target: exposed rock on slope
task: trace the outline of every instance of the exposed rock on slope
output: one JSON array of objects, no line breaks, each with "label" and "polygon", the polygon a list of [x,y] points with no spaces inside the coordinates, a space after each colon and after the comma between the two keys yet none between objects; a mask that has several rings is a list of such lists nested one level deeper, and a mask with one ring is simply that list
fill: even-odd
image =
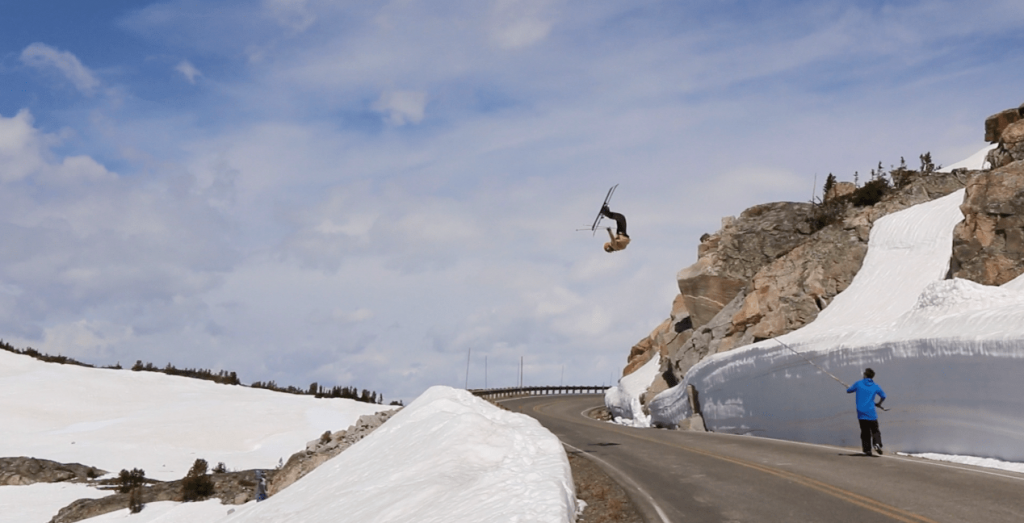
[{"label": "exposed rock on slope", "polygon": [[[362,416],[346,430],[324,434],[321,438],[308,443],[305,450],[295,453],[281,469],[266,471],[268,482],[268,494],[272,496],[303,477],[317,467],[368,435],[381,425],[395,413],[396,409]],[[220,499],[223,504],[239,505],[254,500],[256,470],[237,472],[215,473],[209,476],[214,485],[214,497]],[[79,499],[61,510],[49,523],[71,523],[127,508],[129,504],[129,494],[112,494],[106,497],[95,499]],[[158,482],[147,480],[150,484],[139,489],[141,503],[165,501],[183,501],[183,481]],[[97,470],[79,465],[67,465],[55,464],[54,470],[63,467],[81,467],[82,471]],[[1,458],[0,467],[8,460],[30,458]],[[3,474],[9,468],[0,468],[0,480]],[[102,470],[92,477],[103,475]]]},{"label": "exposed rock on slope", "polygon": [[275,472],[270,479],[268,486],[268,494],[273,495],[295,482],[328,460],[336,456],[349,447],[367,436],[391,417],[398,409],[360,416],[356,423],[345,430],[324,434],[320,439],[311,441],[307,445],[305,450],[293,454],[281,469]]},{"label": "exposed rock on slope", "polygon": [[1018,161],[1004,167],[980,174],[970,180],[966,187],[965,198],[961,208],[965,218],[954,230],[953,252],[951,269],[953,276],[970,280],[987,285],[1002,285],[1024,272],[1024,161]]},{"label": "exposed rock on slope", "polygon": [[1008,126],[1024,117],[1024,103],[1016,109],[1008,109],[988,117],[985,121],[985,140],[989,143],[997,143],[1000,139],[1003,130]]},{"label": "exposed rock on slope", "polygon": [[1024,119],[1010,124],[1002,131],[997,147],[990,151],[986,158],[992,168],[999,168],[1007,165],[1015,161],[1024,160]]},{"label": "exposed rock on slope", "polygon": [[76,463],[72,464],[64,464],[48,460],[24,457],[12,457],[8,458],[0,458],[0,485],[28,485],[36,483],[79,482],[88,482],[107,473],[106,471]]}]

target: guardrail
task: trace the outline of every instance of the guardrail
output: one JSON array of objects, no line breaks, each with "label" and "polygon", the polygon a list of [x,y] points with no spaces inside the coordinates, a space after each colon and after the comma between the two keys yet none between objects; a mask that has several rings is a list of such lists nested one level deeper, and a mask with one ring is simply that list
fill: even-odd
[{"label": "guardrail", "polygon": [[533,386],[529,387],[519,387],[492,389],[474,389],[469,391],[475,395],[487,399],[505,398],[527,396],[573,394],[584,394],[603,393],[610,387],[606,386]]}]

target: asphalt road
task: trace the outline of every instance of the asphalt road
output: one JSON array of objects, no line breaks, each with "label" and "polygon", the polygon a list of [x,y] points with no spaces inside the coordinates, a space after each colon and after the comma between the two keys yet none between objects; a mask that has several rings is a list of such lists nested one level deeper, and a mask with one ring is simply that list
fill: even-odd
[{"label": "asphalt road", "polygon": [[[596,460],[627,490],[647,522],[851,522],[1024,522],[1024,474],[889,455],[870,457],[859,455],[859,449],[807,444],[747,436],[631,428],[586,418],[583,412],[604,403],[601,395],[535,397],[501,401],[505,407],[534,417],[569,446],[580,450]],[[858,430],[854,421],[850,430]]]}]

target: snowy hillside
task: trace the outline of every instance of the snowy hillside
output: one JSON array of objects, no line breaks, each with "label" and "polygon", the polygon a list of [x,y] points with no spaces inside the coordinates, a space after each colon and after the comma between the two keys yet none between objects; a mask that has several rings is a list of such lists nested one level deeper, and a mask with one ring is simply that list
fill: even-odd
[{"label": "snowy hillside", "polygon": [[[150,503],[132,522],[259,521],[479,521],[484,520],[571,521],[575,510],[574,490],[567,460],[558,440],[532,418],[503,411],[463,391],[438,386],[429,390],[374,433],[267,501],[239,506],[222,506],[218,500],[183,504],[170,502]],[[0,350],[0,455],[31,457],[96,466],[115,474],[122,469],[143,468],[148,477],[162,480],[181,479],[196,458],[225,463],[229,469],[272,468],[324,432],[345,429],[361,415],[389,408],[343,399],[320,399],[143,372],[88,368],[42,362]],[[0,521],[46,521],[74,499],[103,497],[100,491],[76,484],[37,484],[26,486],[0,486]],[[87,520],[112,521],[127,518],[127,509]]]},{"label": "snowy hillside", "polygon": [[0,351],[0,408],[4,421],[0,434],[0,447],[4,456],[28,456],[66,463],[78,462],[116,473],[123,468],[143,468],[149,478],[161,480],[181,479],[197,457],[213,465],[223,461],[229,469],[272,468],[324,432],[346,429],[360,416],[393,407],[336,399],[321,399],[164,375],[160,373],[90,368],[41,362],[29,357]]},{"label": "snowy hillside", "polygon": [[852,400],[841,385],[803,359],[808,358],[849,384],[858,379],[864,367],[874,367],[877,381],[888,394],[891,411],[880,414],[884,441],[890,450],[972,455],[1024,462],[1024,402],[1016,391],[1020,376],[1024,375],[1024,277],[998,287],[987,287],[963,280],[946,280],[953,226],[962,219],[959,208],[964,193],[960,191],[879,219],[872,228],[867,257],[852,284],[808,326],[778,338],[801,356],[770,339],[705,359],[690,370],[682,384],[657,396],[650,404],[652,421],[670,423],[690,414],[684,391],[688,383],[699,391],[706,425],[711,430],[857,447],[859,440]]}]

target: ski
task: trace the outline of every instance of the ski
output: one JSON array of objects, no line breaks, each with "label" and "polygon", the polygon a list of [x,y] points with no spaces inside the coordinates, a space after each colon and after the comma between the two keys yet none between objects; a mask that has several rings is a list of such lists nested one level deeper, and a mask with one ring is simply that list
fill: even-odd
[{"label": "ski", "polygon": [[[603,216],[601,212],[609,203],[618,185],[618,183],[609,189],[607,193],[603,203],[590,229],[594,235],[598,227]],[[587,230],[585,229],[579,229],[582,230]]]}]

